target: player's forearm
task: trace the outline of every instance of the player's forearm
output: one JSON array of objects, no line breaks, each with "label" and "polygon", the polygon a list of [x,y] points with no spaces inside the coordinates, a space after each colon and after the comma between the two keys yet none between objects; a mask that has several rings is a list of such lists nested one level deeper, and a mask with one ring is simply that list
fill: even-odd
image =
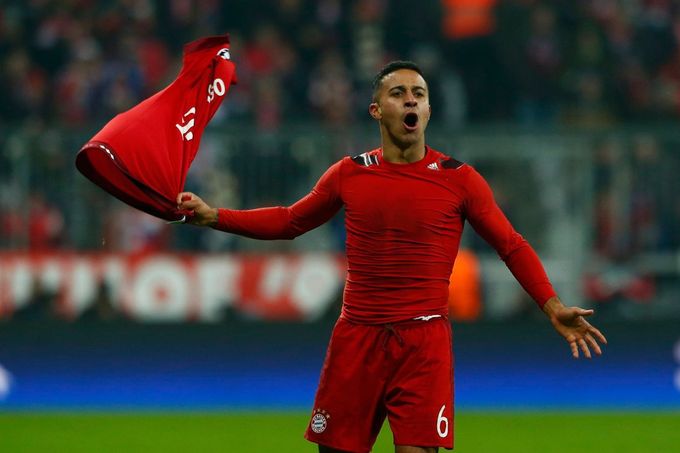
[{"label": "player's forearm", "polygon": [[221,208],[217,210],[217,219],[216,223],[210,226],[215,229],[256,239],[264,239],[268,240],[281,239],[292,239],[301,233],[293,226],[291,220],[290,209],[285,207],[269,207],[249,210],[233,210]]},{"label": "player's forearm", "polygon": [[543,309],[548,301],[556,297],[556,293],[547,275],[539,258],[531,246],[527,242],[525,245],[514,250],[505,260],[507,266],[518,281],[528,294],[532,297],[539,307]]}]

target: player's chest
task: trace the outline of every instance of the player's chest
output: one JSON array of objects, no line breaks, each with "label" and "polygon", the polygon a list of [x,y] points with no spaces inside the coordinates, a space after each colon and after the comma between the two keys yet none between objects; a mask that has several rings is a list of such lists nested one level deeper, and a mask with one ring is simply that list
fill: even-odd
[{"label": "player's chest", "polygon": [[408,229],[459,221],[464,194],[458,192],[445,175],[424,173],[397,174],[386,172],[368,172],[351,177],[343,182],[342,195],[348,217],[372,224],[376,228],[392,228],[398,225]]}]

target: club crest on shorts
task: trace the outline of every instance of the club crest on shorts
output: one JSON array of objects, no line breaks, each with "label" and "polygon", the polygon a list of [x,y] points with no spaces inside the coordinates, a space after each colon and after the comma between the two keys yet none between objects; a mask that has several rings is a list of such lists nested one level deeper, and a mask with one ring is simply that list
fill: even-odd
[{"label": "club crest on shorts", "polygon": [[310,427],[313,432],[318,434],[323,432],[326,430],[330,416],[325,410],[321,409],[315,409],[310,423]]}]

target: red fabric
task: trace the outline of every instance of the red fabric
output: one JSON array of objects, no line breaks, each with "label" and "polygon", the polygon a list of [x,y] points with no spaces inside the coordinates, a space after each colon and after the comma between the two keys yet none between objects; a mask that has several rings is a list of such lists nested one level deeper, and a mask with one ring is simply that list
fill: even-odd
[{"label": "red fabric", "polygon": [[228,58],[229,41],[228,34],[200,39],[185,45],[182,70],[176,80],[163,90],[129,110],[118,115],[82,147],[76,158],[76,167],[89,179],[121,200],[148,213],[167,220],[179,220],[185,213],[176,212],[175,196],[183,190],[188,170],[198,150],[203,131],[221,103],[231,84],[236,82],[235,66]]},{"label": "red fabric", "polygon": [[310,441],[343,451],[369,452],[387,415],[396,445],[435,446],[453,449],[453,371],[451,326],[447,319],[442,318],[384,326],[371,326],[356,324],[342,318],[337,321],[328,349],[310,421],[305,436]]},{"label": "red fabric", "polygon": [[220,209],[217,229],[261,239],[291,239],[326,222],[344,205],[347,236],[346,246],[348,269],[342,315],[355,322],[372,324],[395,322],[426,315],[446,315],[449,279],[466,219],[484,239],[492,245],[521,284],[541,307],[555,293],[536,254],[524,238],[515,231],[494,200],[491,189],[481,175],[468,165],[446,165],[450,158],[429,148],[422,161],[406,165],[392,164],[383,160],[379,149],[366,154],[366,161],[373,160],[374,165],[366,166],[348,157],[336,163],[323,175],[310,194],[289,207],[278,207],[241,211]]}]

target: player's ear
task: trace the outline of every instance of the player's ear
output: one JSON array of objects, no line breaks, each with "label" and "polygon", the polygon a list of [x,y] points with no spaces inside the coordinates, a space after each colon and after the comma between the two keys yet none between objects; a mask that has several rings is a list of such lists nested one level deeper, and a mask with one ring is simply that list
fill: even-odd
[{"label": "player's ear", "polygon": [[369,113],[374,119],[379,120],[382,118],[382,112],[381,108],[377,102],[374,102],[369,105]]}]

